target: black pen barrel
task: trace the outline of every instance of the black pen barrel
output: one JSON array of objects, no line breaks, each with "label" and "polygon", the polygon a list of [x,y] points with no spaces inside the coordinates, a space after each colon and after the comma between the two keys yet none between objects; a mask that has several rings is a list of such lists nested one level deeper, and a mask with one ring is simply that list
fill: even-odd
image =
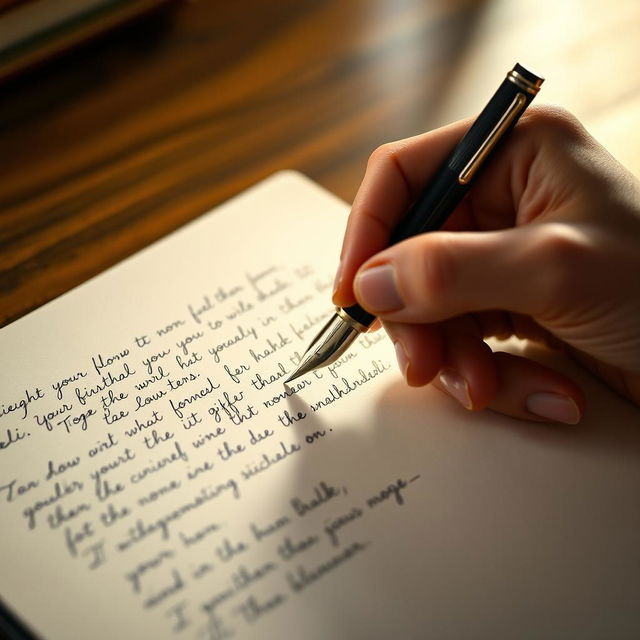
[{"label": "black pen barrel", "polygon": [[[421,194],[391,234],[389,246],[418,234],[440,229],[466,194],[479,174],[499,148],[535,96],[543,80],[517,64],[504,80],[470,128],[435,174]],[[523,84],[514,83],[514,71],[521,80]],[[528,87],[529,82],[534,86]]]},{"label": "black pen barrel", "polygon": [[[440,229],[464,197],[483,168],[499,148],[537,93],[544,80],[516,63],[470,128],[437,171],[418,198],[412,205],[391,234],[389,246],[419,234]],[[348,315],[362,325],[369,326],[376,317],[357,305],[343,309]]]}]

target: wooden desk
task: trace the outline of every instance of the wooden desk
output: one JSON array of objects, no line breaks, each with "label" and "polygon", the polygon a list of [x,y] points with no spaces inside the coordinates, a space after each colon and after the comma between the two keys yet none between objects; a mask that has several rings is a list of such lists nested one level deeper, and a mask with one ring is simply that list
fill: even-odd
[{"label": "wooden desk", "polygon": [[610,3],[592,0],[572,4],[570,13],[558,1],[388,0],[239,0],[224,2],[185,2],[62,57],[0,87],[0,325],[11,322],[145,246],[276,170],[297,168],[348,201],[353,198],[370,152],[380,143],[419,132],[477,111],[509,66],[518,60],[549,76],[542,99],[560,102],[578,114],[618,156],[639,173],[640,78],[636,71],[640,9],[638,0],[618,0],[612,13]]}]

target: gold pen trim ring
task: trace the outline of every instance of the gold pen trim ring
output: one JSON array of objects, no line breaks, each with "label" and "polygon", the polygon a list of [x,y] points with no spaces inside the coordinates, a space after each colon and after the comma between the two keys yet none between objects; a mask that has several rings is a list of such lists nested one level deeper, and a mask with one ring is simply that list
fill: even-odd
[{"label": "gold pen trim ring", "polygon": [[336,307],[336,314],[344,321],[350,326],[355,329],[361,333],[366,333],[370,328],[362,324],[350,316],[340,307]]},{"label": "gold pen trim ring", "polygon": [[538,93],[544,79],[537,79],[535,83],[529,80],[513,68],[507,75],[507,79],[523,90],[535,96]]}]

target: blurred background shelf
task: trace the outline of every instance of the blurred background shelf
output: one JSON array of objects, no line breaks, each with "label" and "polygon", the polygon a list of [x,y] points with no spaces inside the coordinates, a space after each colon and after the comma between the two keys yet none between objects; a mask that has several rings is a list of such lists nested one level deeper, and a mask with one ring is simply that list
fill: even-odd
[{"label": "blurred background shelf", "polygon": [[516,60],[547,77],[538,101],[558,103],[574,112],[609,150],[638,175],[640,171],[640,75],[636,72],[640,51],[640,3],[636,0],[373,0],[237,0],[233,2],[201,1],[172,3],[6,81],[0,87],[0,325],[17,318],[136,251],[269,174],[285,167],[300,170],[349,202],[353,199],[371,151],[382,142],[408,136],[475,113]]},{"label": "blurred background shelf", "polygon": [[0,79],[12,76],[44,60],[131,20],[162,4],[164,0],[0,0]]}]

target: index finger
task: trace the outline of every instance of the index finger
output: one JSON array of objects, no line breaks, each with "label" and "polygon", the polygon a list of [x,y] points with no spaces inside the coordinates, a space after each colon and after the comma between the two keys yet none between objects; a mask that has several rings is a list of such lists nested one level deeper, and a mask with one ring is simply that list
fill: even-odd
[{"label": "index finger", "polygon": [[344,307],[355,303],[352,285],[355,274],[362,263],[376,253],[387,247],[391,232],[430,178],[471,125],[471,119],[460,121],[426,133],[378,147],[369,158],[365,175],[354,201],[345,232],[333,298],[334,304]]}]

